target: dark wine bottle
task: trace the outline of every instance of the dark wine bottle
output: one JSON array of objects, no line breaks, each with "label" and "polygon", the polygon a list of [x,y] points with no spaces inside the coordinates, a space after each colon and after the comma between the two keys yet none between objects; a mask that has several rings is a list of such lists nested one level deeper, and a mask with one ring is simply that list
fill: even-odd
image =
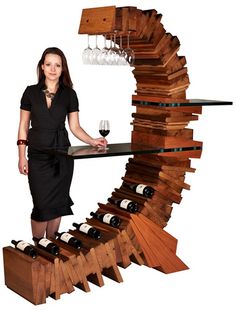
[{"label": "dark wine bottle", "polygon": [[121,219],[117,216],[109,213],[97,213],[91,212],[90,215],[97,219],[101,222],[105,223],[113,227],[119,227],[121,223]]},{"label": "dark wine bottle", "polygon": [[36,243],[39,248],[43,249],[48,252],[54,255],[58,255],[59,253],[59,247],[54,243],[48,239],[43,237],[44,238],[39,238],[33,237],[33,239]]},{"label": "dark wine bottle", "polygon": [[38,253],[37,252],[35,248],[33,246],[26,242],[22,240],[17,241],[13,240],[10,242],[15,245],[15,248],[23,252],[27,255],[33,257],[31,258],[36,258]]},{"label": "dark wine bottle", "polygon": [[143,184],[129,184],[125,182],[123,184],[124,186],[129,188],[136,193],[144,196],[145,197],[150,198],[152,197],[154,193],[154,189],[150,186]]},{"label": "dark wine bottle", "polygon": [[108,198],[108,201],[113,204],[117,205],[119,208],[124,209],[132,213],[134,213],[138,211],[138,207],[137,203],[131,200],[127,199],[118,199]]},{"label": "dark wine bottle", "polygon": [[90,236],[91,237],[97,240],[101,238],[101,232],[94,227],[86,223],[82,223],[78,224],[79,223],[73,223],[72,225],[79,231]]},{"label": "dark wine bottle", "polygon": [[60,232],[55,232],[55,235],[58,236],[58,239],[63,242],[68,244],[73,247],[78,249],[81,248],[82,244],[82,243],[79,239],[75,238],[72,234],[66,232],[58,233]]}]

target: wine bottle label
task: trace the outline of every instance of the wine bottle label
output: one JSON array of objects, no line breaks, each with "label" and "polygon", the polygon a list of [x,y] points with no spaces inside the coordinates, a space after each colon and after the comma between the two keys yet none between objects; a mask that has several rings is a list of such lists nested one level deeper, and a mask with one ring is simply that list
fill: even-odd
[{"label": "wine bottle label", "polygon": [[146,186],[147,185],[142,184],[138,184],[140,185],[137,185],[136,190],[137,193],[143,195],[143,192]]},{"label": "wine bottle label", "polygon": [[71,238],[74,237],[74,236],[68,233],[63,233],[60,237],[61,240],[67,243],[68,243]]},{"label": "wine bottle label", "polygon": [[45,238],[44,238],[40,239],[41,240],[37,243],[40,245],[46,248],[48,244],[53,243],[51,241]]},{"label": "wine bottle label", "polygon": [[24,251],[24,249],[28,246],[30,246],[30,244],[24,241],[20,241],[20,243],[19,241],[16,247],[21,250]]},{"label": "wine bottle label", "polygon": [[133,201],[127,199],[123,199],[120,204],[120,207],[124,209],[127,209],[129,203]]},{"label": "wine bottle label", "polygon": [[110,222],[111,218],[115,215],[111,214],[108,213],[104,215],[103,220],[104,223],[110,224]]},{"label": "wine bottle label", "polygon": [[88,224],[85,223],[81,225],[79,229],[81,231],[87,234],[90,228],[92,228],[92,226]]}]

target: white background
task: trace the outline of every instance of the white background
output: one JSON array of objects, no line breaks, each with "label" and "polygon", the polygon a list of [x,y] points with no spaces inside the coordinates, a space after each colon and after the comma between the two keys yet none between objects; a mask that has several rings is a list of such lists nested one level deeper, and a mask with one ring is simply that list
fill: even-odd
[{"label": "white background", "polygon": [[[1,87],[1,194],[0,241],[1,248],[10,245],[11,239],[31,240],[30,219],[32,204],[28,188],[27,178],[19,174],[17,168],[17,150],[16,143],[19,118],[19,103],[22,93],[27,85],[36,83],[36,65],[44,49],[50,46],[57,46],[63,50],[68,61],[74,86],[80,101],[80,119],[83,127],[93,136],[98,136],[98,123],[101,118],[108,118],[111,122],[111,132],[108,138],[110,143],[130,141],[131,97],[135,88],[135,82],[130,69],[125,67],[86,66],[81,63],[81,54],[87,43],[87,36],[77,35],[82,8],[112,5],[121,6],[136,6],[140,9],[155,9],[163,15],[162,22],[167,32],[177,35],[181,43],[179,54],[186,56],[191,84],[187,93],[187,98],[202,98],[235,101],[235,13],[233,9],[233,1],[204,0],[194,1],[183,0],[135,1],[114,1],[42,0],[38,1],[26,0],[1,0],[0,11],[1,47],[0,51]],[[183,191],[183,199],[180,205],[175,205],[170,222],[166,230],[179,240],[177,254],[191,268],[187,271],[166,275],[144,266],[140,267],[133,264],[125,270],[120,269],[124,282],[119,284],[104,277],[105,287],[99,288],[91,284],[91,293],[86,293],[77,289],[71,294],[64,294],[59,301],[48,298],[46,304],[37,306],[38,309],[63,309],[70,306],[80,309],[141,309],[149,305],[151,309],[180,310],[211,309],[236,309],[235,296],[236,263],[235,246],[235,136],[235,106],[222,106],[218,107],[205,107],[199,121],[189,125],[195,130],[195,139],[205,142],[201,160],[192,160],[192,166],[197,168],[196,174],[187,174],[186,180],[191,186],[191,191]],[[91,210],[96,210],[98,201],[104,202],[113,190],[121,184],[121,178],[124,174],[127,157],[92,159],[76,161],[74,177],[71,192],[74,203],[74,216],[64,217],[60,230],[71,228],[72,221],[83,221]],[[4,284],[2,253],[0,259],[0,308],[34,309],[33,305],[10,290]],[[71,137],[72,144],[82,144]]]}]

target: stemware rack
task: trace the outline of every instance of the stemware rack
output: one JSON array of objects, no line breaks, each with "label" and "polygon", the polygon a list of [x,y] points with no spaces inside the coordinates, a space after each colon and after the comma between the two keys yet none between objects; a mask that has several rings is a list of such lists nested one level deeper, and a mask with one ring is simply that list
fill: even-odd
[{"label": "stemware rack", "polygon": [[153,268],[165,273],[170,273],[188,269],[185,263],[176,255],[177,247],[177,239],[164,230],[171,216],[173,205],[181,202],[183,189],[190,190],[190,185],[185,182],[185,176],[187,172],[192,173],[196,171],[191,166],[191,158],[200,158],[202,150],[202,142],[193,140],[193,130],[187,127],[191,121],[196,121],[202,112],[202,106],[233,104],[230,102],[191,100],[186,99],[186,89],[190,86],[185,57],[177,55],[180,45],[178,38],[165,31],[161,21],[162,15],[155,10],[141,10],[134,7],[112,7],[91,8],[83,10],[78,34],[108,34],[118,29],[124,44],[130,30],[130,46],[135,52],[135,58],[133,74],[137,82],[136,94],[132,98],[132,104],[136,107],[136,111],[133,115],[133,130],[131,136],[132,143],[153,147],[176,148],[177,152],[163,152],[155,154],[136,154],[128,160],[125,174],[122,178],[122,182],[143,183],[151,186],[156,190],[152,198],[145,198],[130,191],[121,184],[111,193],[111,197],[132,199],[138,202],[141,211],[136,214],[131,214],[116,207],[109,203],[98,203],[98,211],[112,212],[122,218],[122,224],[118,229],[99,222],[92,218],[87,218],[86,222],[102,230],[102,238],[98,241],[93,240],[74,230],[69,232],[82,240],[84,247],[78,251],[53,239],[61,248],[60,256],[55,257],[41,250],[38,257],[34,260],[9,246],[3,248],[5,278],[5,282],[8,287],[34,304],[45,303],[48,296],[59,299],[62,293],[71,293],[76,287],[89,292],[89,281],[103,287],[103,276],[107,276],[117,282],[122,282],[122,276],[118,267],[126,268],[133,262]]}]

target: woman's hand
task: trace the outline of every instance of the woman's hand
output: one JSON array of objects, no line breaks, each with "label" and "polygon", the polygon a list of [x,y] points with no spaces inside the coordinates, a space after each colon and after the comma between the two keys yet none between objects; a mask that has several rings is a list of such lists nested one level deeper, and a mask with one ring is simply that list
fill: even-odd
[{"label": "woman's hand", "polygon": [[20,173],[26,175],[28,175],[28,160],[24,157],[25,158],[20,158],[18,164],[18,168]]},{"label": "woman's hand", "polygon": [[95,138],[97,139],[92,139],[90,144],[95,147],[106,147],[107,145],[107,140],[104,138]]}]

